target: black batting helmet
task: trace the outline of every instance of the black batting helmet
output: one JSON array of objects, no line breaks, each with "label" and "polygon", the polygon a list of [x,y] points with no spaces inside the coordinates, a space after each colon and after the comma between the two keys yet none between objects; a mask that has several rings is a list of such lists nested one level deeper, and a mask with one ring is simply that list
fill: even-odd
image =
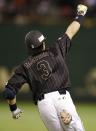
[{"label": "black batting helmet", "polygon": [[41,44],[42,46],[42,44],[45,39],[45,38],[42,33],[36,30],[35,31],[31,31],[26,34],[25,38],[25,42],[28,49],[34,49],[40,46]]}]

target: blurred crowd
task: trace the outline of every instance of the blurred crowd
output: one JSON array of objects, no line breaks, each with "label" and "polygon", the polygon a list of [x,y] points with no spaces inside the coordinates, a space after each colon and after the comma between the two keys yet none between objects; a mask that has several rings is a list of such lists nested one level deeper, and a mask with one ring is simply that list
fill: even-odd
[{"label": "blurred crowd", "polygon": [[27,24],[31,23],[36,24],[49,24],[53,22],[53,23],[57,23],[61,22],[66,18],[70,19],[70,18],[74,17],[76,12],[76,8],[77,4],[82,3],[86,4],[89,8],[88,17],[96,17],[96,0],[0,0],[0,23],[8,23],[23,24]]}]

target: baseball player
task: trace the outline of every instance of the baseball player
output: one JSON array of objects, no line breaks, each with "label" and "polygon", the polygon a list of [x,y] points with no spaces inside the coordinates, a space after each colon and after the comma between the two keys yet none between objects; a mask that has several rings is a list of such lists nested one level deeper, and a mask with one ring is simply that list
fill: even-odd
[{"label": "baseball player", "polygon": [[58,39],[55,43],[50,45],[51,46],[46,46],[46,39],[42,33],[38,31],[31,31],[27,33],[25,37],[25,41],[28,53],[28,58],[19,65],[15,71],[14,75],[10,78],[7,84],[3,93],[8,102],[12,116],[14,119],[18,119],[21,115],[22,111],[17,107],[16,100],[16,95],[24,83],[28,83],[32,92],[34,101],[37,105],[39,110],[40,116],[45,125],[48,130],[49,131],[84,131],[84,129],[81,121],[78,115],[74,104],[70,95],[69,88],[70,90],[71,83],[70,85],[69,74],[68,69],[65,60],[66,56],[68,53],[71,46],[71,41],[73,37],[78,31],[82,22],[87,11],[87,6],[81,4],[77,6],[77,15],[73,22],[69,25],[66,31],[62,37],[58,38]]}]

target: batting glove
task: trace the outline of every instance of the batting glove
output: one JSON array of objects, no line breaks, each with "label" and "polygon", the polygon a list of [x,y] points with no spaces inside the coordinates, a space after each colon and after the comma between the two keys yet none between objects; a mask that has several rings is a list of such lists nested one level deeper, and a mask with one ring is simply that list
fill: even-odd
[{"label": "batting glove", "polygon": [[12,111],[12,115],[13,119],[17,119],[21,116],[22,112],[21,109],[18,108],[14,111]]},{"label": "batting glove", "polygon": [[77,6],[77,14],[80,15],[84,16],[86,14],[88,7],[84,5],[80,4]]}]

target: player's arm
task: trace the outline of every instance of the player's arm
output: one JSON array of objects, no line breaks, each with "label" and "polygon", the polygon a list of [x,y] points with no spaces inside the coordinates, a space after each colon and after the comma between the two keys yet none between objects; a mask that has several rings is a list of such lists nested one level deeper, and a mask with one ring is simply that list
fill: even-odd
[{"label": "player's arm", "polygon": [[4,92],[3,90],[3,95],[4,97],[7,101],[9,105],[10,110],[12,114],[12,116],[14,119],[18,119],[20,116],[22,112],[17,106],[16,101],[16,93],[17,95],[15,88],[14,90],[14,86],[13,88],[10,84],[7,84],[5,87]]},{"label": "player's arm", "polygon": [[74,20],[68,27],[65,33],[67,34],[70,39],[71,40],[75,35],[78,31],[82,22],[87,11],[87,6],[81,4],[77,6],[77,15]]},{"label": "player's arm", "polygon": [[4,97],[7,101],[9,105],[11,113],[12,113],[12,117],[15,119],[18,119],[20,116],[22,112],[17,106],[16,101],[16,96],[22,85],[27,82],[26,79],[26,77],[24,71],[22,67],[21,67],[17,69],[14,74],[9,80],[6,86],[5,87],[4,92],[3,90],[3,95]]}]

